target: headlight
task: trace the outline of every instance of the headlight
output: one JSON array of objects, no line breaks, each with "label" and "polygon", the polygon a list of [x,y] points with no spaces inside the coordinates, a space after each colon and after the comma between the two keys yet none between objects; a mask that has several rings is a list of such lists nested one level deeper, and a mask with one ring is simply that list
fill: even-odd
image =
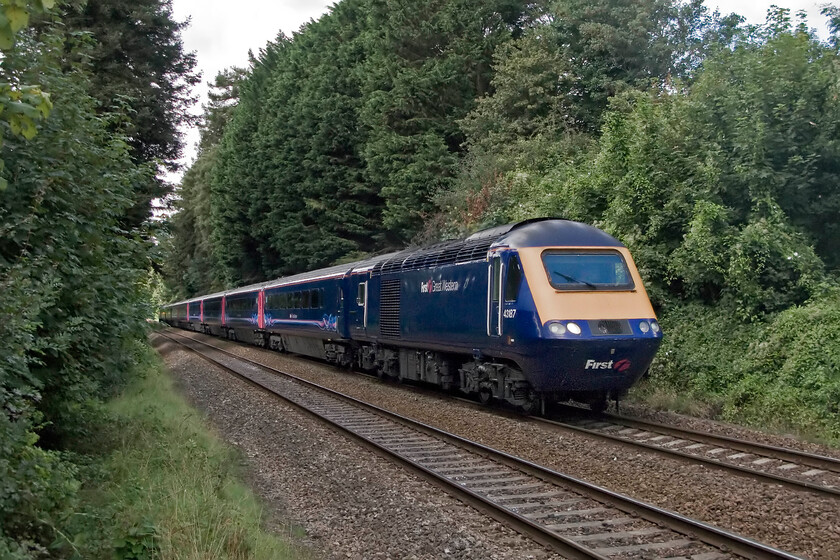
[{"label": "headlight", "polygon": [[570,322],[566,325],[566,327],[570,333],[577,335],[581,334],[581,328],[576,323]]},{"label": "headlight", "polygon": [[642,321],[639,323],[639,327],[642,333],[648,333],[651,328],[648,322],[646,321]]},{"label": "headlight", "polygon": [[651,330],[652,330],[654,334],[658,334],[661,330],[659,325],[658,325],[657,321],[653,320],[652,322],[651,320]]},{"label": "headlight", "polygon": [[563,324],[559,323],[551,323],[548,328],[549,332],[554,335],[561,335],[565,334],[567,329]]}]

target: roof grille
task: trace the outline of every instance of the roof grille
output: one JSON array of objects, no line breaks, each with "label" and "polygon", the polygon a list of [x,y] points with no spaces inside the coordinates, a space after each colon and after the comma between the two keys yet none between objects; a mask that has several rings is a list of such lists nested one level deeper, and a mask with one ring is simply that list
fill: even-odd
[{"label": "roof grille", "polygon": [[482,238],[447,242],[420,249],[404,251],[376,266],[372,271],[373,275],[385,274],[411,270],[416,270],[484,260],[489,249],[496,238]]}]

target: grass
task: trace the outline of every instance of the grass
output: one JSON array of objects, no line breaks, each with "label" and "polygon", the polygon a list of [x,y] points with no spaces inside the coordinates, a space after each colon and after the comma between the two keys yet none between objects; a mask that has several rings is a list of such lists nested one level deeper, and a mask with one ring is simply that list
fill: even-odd
[{"label": "grass", "polygon": [[[101,443],[108,451],[84,470],[85,486],[80,514],[88,528],[78,532],[75,547],[80,557],[137,559],[154,558],[185,560],[196,559],[290,559],[306,557],[305,553],[288,544],[290,540],[264,530],[266,519],[261,503],[242,482],[242,458],[211,433],[200,415],[178,395],[160,360],[156,356],[149,358],[142,375],[121,396],[106,404],[112,425],[102,428]],[[287,527],[281,531],[291,538],[293,529]]]},{"label": "grass", "polygon": [[654,385],[643,380],[631,389],[629,399],[633,402],[645,405],[656,410],[669,411],[694,417],[708,419],[720,419],[722,405],[714,400],[713,396],[708,395],[706,400],[701,400],[691,394],[668,387]]}]

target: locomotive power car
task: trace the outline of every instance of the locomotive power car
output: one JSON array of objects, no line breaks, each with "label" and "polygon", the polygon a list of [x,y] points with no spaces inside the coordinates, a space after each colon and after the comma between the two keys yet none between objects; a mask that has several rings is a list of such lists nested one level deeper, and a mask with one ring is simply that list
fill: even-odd
[{"label": "locomotive power car", "polygon": [[609,234],[586,224],[565,220],[543,218],[487,229],[469,237],[323,269],[170,304],[161,309],[161,320],[172,326],[256,344],[262,347],[313,357],[341,366],[376,372],[380,377],[423,382],[472,395],[484,402],[499,400],[529,411],[546,403],[573,399],[603,410],[610,398],[619,398],[648,370],[663,336],[639,274],[627,248]]}]

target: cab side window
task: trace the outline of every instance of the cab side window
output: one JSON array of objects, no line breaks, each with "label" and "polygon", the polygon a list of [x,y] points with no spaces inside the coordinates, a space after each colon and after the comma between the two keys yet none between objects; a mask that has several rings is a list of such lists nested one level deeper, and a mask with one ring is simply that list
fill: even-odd
[{"label": "cab side window", "polygon": [[515,255],[510,258],[507,271],[507,275],[504,292],[505,302],[513,302],[517,301],[518,296],[523,278],[523,274],[520,262],[518,256]]}]

